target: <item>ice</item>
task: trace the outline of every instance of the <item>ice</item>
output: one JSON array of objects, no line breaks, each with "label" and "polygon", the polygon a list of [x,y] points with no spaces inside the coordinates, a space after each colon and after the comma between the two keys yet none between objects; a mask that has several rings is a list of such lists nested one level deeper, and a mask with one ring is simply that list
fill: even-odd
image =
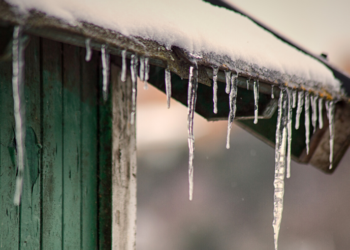
[{"label": "ice", "polygon": [[17,168],[16,187],[14,197],[14,205],[19,206],[20,204],[22,191],[25,160],[25,110],[24,89],[24,47],[23,42],[21,38],[22,32],[22,27],[15,25],[13,35],[12,49],[13,57],[12,66],[13,68],[12,85],[14,104],[15,131],[16,148],[17,156]]},{"label": "ice", "polygon": [[121,81],[124,82],[126,81],[126,73],[127,69],[126,54],[127,52],[128,51],[124,50],[122,52],[122,66]]},{"label": "ice", "polygon": [[145,71],[145,58],[144,56],[140,56],[140,63],[139,72],[139,76],[141,81],[144,81]]},{"label": "ice", "polygon": [[225,91],[228,95],[230,92],[230,87],[231,75],[231,71],[225,71],[226,85]]},{"label": "ice", "polygon": [[144,62],[145,66],[144,65],[145,69],[144,85],[144,89],[148,89],[149,72],[150,68],[149,61],[149,59],[150,58],[146,57]]},{"label": "ice", "polygon": [[287,170],[286,177],[289,178],[290,178],[291,174],[291,153],[292,133],[292,115],[294,100],[296,99],[294,96],[295,91],[293,91],[287,88],[288,105],[287,108],[288,108],[287,113],[288,111],[287,120],[287,136],[288,140],[287,149]]},{"label": "ice", "polygon": [[247,79],[246,84],[247,82],[247,90],[249,90],[249,85],[250,79]]},{"label": "ice", "polygon": [[305,135],[306,153],[309,154],[309,150],[310,134],[310,117],[309,113],[310,103],[310,98],[309,93],[307,90],[305,93],[305,102],[304,106],[305,112]]},{"label": "ice", "polygon": [[329,169],[332,169],[333,165],[333,156],[334,138],[334,114],[335,108],[334,101],[327,101],[326,103],[327,115],[329,122],[329,130],[330,140],[329,138],[330,146],[330,151],[329,160],[330,162]]},{"label": "ice", "polygon": [[292,93],[293,100],[292,101],[292,108],[296,108],[297,100],[297,91],[295,88]]},{"label": "ice", "polygon": [[271,99],[274,99],[274,85],[272,85],[271,88]]},{"label": "ice", "polygon": [[91,40],[92,39],[88,38],[85,40],[86,48],[86,54],[85,59],[88,63],[91,59],[92,53],[91,47],[90,43],[91,45]]},{"label": "ice", "polygon": [[167,103],[167,108],[170,108],[170,104],[171,92],[171,73],[169,69],[167,69],[169,68],[165,69],[165,85],[166,89]]},{"label": "ice", "polygon": [[232,125],[232,123],[235,117],[236,112],[236,108],[237,90],[237,82],[236,80],[238,76],[238,74],[236,75],[232,75],[231,80],[231,88],[229,98],[229,102],[230,110],[228,118],[227,138],[226,147],[228,150],[230,147],[230,133]]},{"label": "ice", "polygon": [[254,124],[257,124],[258,122],[258,108],[259,92],[259,80],[254,80],[254,90],[253,88],[254,92]]},{"label": "ice", "polygon": [[193,132],[194,116],[197,96],[198,80],[198,69],[197,64],[196,62],[194,66],[190,66],[189,72],[188,93],[187,99],[188,109],[188,135],[189,157],[189,200],[192,200],[193,196],[193,170],[194,148],[194,130]]},{"label": "ice", "polygon": [[322,129],[323,127],[323,99],[321,98],[319,98],[318,106],[319,112],[319,128]]},{"label": "ice", "polygon": [[213,111],[216,115],[217,113],[217,91],[218,87],[217,82],[217,76],[219,68],[216,66],[214,66],[213,69]]},{"label": "ice", "polygon": [[109,66],[110,61],[109,58],[109,54],[107,50],[107,46],[106,45],[102,45],[101,48],[101,54],[102,66],[103,84],[103,98],[105,102],[108,98],[108,93],[109,75],[109,70],[110,64]]},{"label": "ice", "polygon": [[275,166],[274,189],[274,202],[273,217],[273,221],[272,225],[274,230],[274,240],[275,250],[279,249],[278,248],[278,241],[279,233],[282,217],[283,207],[284,185],[285,168],[286,158],[286,150],[287,128],[286,128],[288,116],[287,111],[287,97],[281,89],[278,106],[278,115],[276,129],[275,157]]},{"label": "ice", "polygon": [[136,55],[132,55],[131,58],[131,65],[130,70],[131,68],[132,87],[132,105],[131,120],[131,124],[134,124],[135,120],[136,106],[137,86],[137,72],[138,58]]},{"label": "ice", "polygon": [[298,100],[296,116],[295,129],[297,129],[298,131],[300,124],[300,116],[303,108],[304,100],[304,91],[300,90],[298,93]]},{"label": "ice", "polygon": [[312,119],[313,133],[315,133],[317,126],[317,103],[318,97],[316,96],[311,96],[311,100],[312,114]]}]

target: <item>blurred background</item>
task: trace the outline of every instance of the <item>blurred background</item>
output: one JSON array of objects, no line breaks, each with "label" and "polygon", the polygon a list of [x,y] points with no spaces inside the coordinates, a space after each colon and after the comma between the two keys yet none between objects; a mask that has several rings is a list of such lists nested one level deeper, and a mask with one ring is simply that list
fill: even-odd
[{"label": "blurred background", "polygon": [[[171,108],[167,109],[165,95],[151,86],[147,90],[143,90],[143,83],[139,83],[137,117],[138,183],[137,250],[220,250],[233,249],[237,250],[256,249],[262,250],[273,249],[273,202],[274,150],[235,125],[232,129],[230,150],[225,149],[227,125],[227,121],[215,122],[208,122],[197,114],[195,118],[194,200],[190,202],[188,196],[187,108],[172,99]],[[285,182],[284,209],[280,233],[279,250],[321,250],[350,249],[350,152],[349,150],[333,175],[327,175],[309,165],[292,164],[292,177]],[[296,0],[292,1],[270,0],[226,0],[248,13],[301,46],[316,54],[327,53],[329,62],[350,73],[350,0]]]}]

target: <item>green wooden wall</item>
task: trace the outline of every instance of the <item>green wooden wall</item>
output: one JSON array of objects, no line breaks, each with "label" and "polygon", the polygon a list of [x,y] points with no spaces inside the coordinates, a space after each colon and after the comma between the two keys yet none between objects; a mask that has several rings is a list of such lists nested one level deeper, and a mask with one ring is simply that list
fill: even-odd
[{"label": "green wooden wall", "polygon": [[12,69],[12,61],[0,62],[0,229],[0,249],[12,250],[23,249],[110,249],[111,241],[111,102],[104,103],[100,92],[101,76],[100,54],[94,52],[91,62],[85,62],[85,49],[31,36],[25,55],[26,144],[27,156],[21,205],[17,208],[13,203],[16,174],[16,145],[14,137],[14,123],[12,89],[11,85]]}]

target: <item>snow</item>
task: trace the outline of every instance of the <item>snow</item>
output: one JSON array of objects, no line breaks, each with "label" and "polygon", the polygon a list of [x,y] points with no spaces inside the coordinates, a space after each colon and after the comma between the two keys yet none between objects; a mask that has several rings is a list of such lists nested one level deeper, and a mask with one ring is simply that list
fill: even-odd
[{"label": "snow", "polygon": [[[223,8],[213,6],[200,0],[180,0],[176,1],[166,0],[153,0],[145,1],[139,0],[119,1],[105,0],[101,1],[93,0],[5,0],[10,4],[18,7],[19,11],[26,12],[34,9],[64,20],[72,25],[78,25],[82,21],[92,23],[107,29],[119,32],[126,36],[139,36],[145,39],[154,40],[167,47],[177,46],[195,54],[204,52],[228,56],[233,61],[241,60],[249,64],[255,64],[260,67],[292,76],[302,77],[306,81],[319,82],[325,87],[339,91],[340,87],[339,81],[335,79],[332,72],[323,64],[311,57],[284,43],[268,32],[259,27],[246,17]],[[227,24],[232,25],[233,29],[227,29]]]}]

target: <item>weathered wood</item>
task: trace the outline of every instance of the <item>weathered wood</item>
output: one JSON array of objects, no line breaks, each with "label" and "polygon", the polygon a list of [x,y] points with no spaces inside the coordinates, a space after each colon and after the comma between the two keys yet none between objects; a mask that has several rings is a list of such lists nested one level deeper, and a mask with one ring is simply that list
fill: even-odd
[{"label": "weathered wood", "polygon": [[113,64],[111,68],[113,103],[113,148],[112,157],[113,161],[112,178],[113,189],[112,190],[113,209],[112,230],[112,250],[132,250],[136,249],[136,176],[137,171],[136,162],[136,128],[135,123],[130,125],[131,111],[131,96],[132,90],[131,75],[128,74],[126,82],[120,81],[121,69]]}]

